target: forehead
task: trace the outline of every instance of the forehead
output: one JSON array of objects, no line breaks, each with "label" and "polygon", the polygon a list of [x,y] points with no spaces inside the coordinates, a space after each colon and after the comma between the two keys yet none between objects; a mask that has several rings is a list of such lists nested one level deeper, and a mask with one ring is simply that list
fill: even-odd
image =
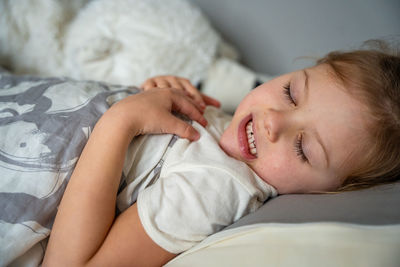
[{"label": "forehead", "polygon": [[356,158],[360,155],[365,147],[367,138],[366,123],[366,119],[368,112],[365,105],[349,93],[350,88],[345,88],[343,84],[333,75],[328,66],[321,65],[307,70],[309,77],[309,92],[310,108],[313,109],[313,114],[316,130],[320,135],[326,147],[330,163],[330,168],[337,169],[342,168],[349,157]]}]

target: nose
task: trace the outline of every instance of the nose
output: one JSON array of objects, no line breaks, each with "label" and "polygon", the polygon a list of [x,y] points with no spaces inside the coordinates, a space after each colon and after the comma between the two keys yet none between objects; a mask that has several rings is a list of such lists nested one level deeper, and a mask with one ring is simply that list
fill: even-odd
[{"label": "nose", "polygon": [[267,138],[268,138],[270,142],[276,142],[279,138],[279,137],[287,127],[288,122],[287,121],[287,117],[288,115],[283,111],[279,111],[271,109],[269,109],[266,113],[264,117],[264,126],[267,134]]}]

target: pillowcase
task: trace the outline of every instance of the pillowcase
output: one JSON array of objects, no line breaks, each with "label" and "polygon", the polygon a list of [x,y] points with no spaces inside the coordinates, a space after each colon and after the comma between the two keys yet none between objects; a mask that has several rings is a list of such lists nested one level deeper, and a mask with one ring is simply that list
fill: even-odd
[{"label": "pillowcase", "polygon": [[400,182],[378,186],[369,189],[331,194],[302,194],[282,195],[268,201],[257,211],[242,218],[235,223],[224,229],[230,229],[241,226],[259,223],[293,223],[316,222],[335,222],[350,223],[368,225],[379,225],[400,224]]},{"label": "pillowcase", "polygon": [[334,194],[303,194],[281,195],[266,202],[259,210],[242,218],[222,231],[209,237],[197,246],[177,257],[166,265],[172,267],[189,266],[262,266],[266,264],[273,266],[360,266],[398,266],[399,259],[400,211],[400,182],[379,186],[368,189]]}]

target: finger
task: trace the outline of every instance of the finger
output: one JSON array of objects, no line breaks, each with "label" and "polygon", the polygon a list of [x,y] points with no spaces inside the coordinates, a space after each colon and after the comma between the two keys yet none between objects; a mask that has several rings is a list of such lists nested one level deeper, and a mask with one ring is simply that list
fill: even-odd
[{"label": "finger", "polygon": [[216,99],[211,97],[204,94],[201,94],[204,101],[207,105],[211,105],[219,108],[221,105],[221,103],[217,100]]},{"label": "finger", "polygon": [[180,90],[184,90],[184,88],[180,82],[177,77],[173,76],[169,76],[168,75],[167,80],[172,88],[175,88]]},{"label": "finger", "polygon": [[194,127],[188,123],[185,122],[169,113],[169,117],[168,120],[172,121],[164,128],[165,132],[176,134],[182,138],[185,138],[191,141],[195,141],[199,139],[200,135]]},{"label": "finger", "polygon": [[156,84],[154,80],[153,79],[149,79],[145,81],[141,86],[142,89],[144,90],[148,90],[152,88],[156,87]]},{"label": "finger", "polygon": [[168,82],[164,77],[165,76],[160,76],[162,77],[158,77],[154,78],[156,85],[156,87],[161,88],[170,88],[170,86]]},{"label": "finger", "polygon": [[204,112],[205,107],[204,107],[199,103],[193,99],[193,97],[190,93],[185,90],[180,90],[173,88],[171,89],[176,93],[186,97],[186,101],[188,101],[197,108],[200,113],[203,114]]},{"label": "finger", "polygon": [[173,96],[172,101],[173,101],[172,105],[172,109],[183,114],[188,116],[191,119],[196,121],[202,125],[204,128],[207,124],[206,120],[196,105],[196,103],[191,99],[187,97],[186,97],[182,94],[175,93]]},{"label": "finger", "polygon": [[203,99],[200,93],[197,88],[192,85],[189,80],[185,79],[180,79],[181,84],[184,86],[185,90],[189,92],[194,100],[198,103],[199,103],[203,110],[206,106],[206,104]]}]

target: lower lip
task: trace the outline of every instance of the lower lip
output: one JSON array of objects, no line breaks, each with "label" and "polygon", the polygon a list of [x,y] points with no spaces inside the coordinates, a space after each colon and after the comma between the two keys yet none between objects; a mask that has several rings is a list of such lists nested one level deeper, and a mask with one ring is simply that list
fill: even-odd
[{"label": "lower lip", "polygon": [[239,125],[238,130],[238,139],[240,152],[241,156],[245,159],[250,160],[256,159],[256,156],[250,153],[249,148],[248,139],[247,137],[246,126],[251,119],[252,119],[252,115],[250,113],[249,115],[242,119],[242,120]]}]

